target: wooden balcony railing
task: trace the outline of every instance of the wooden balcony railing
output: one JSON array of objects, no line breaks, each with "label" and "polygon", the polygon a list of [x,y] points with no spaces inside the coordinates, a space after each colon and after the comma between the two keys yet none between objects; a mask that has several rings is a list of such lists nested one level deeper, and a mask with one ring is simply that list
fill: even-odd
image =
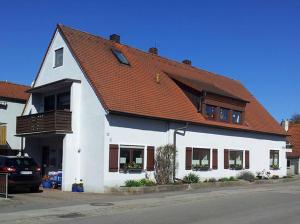
[{"label": "wooden balcony railing", "polygon": [[2,146],[7,144],[6,139],[7,131],[6,126],[0,126],[0,145]]},{"label": "wooden balcony railing", "polygon": [[56,111],[53,111],[41,113],[29,115],[17,117],[17,124],[16,131],[17,135],[23,135],[27,134],[56,132],[63,133],[68,133],[72,132],[71,121],[72,117],[72,113],[69,111],[54,110]]}]

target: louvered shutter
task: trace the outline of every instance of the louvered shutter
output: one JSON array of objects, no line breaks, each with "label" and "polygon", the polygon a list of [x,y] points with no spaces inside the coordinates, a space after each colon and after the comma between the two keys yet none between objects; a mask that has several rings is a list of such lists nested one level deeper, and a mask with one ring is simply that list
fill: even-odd
[{"label": "louvered shutter", "polygon": [[118,172],[118,159],[119,149],[118,145],[114,144],[110,144],[109,147],[109,172]]},{"label": "louvered shutter", "polygon": [[147,149],[147,171],[153,171],[154,169],[154,148],[155,150],[154,146],[148,146]]},{"label": "louvered shutter", "polygon": [[229,169],[229,150],[228,149],[224,149],[224,169]]},{"label": "louvered shutter", "polygon": [[218,149],[213,149],[212,156],[212,168],[214,169],[218,169]]},{"label": "louvered shutter", "polygon": [[249,169],[250,167],[249,154],[249,150],[246,150],[245,153],[245,169]]},{"label": "louvered shutter", "polygon": [[190,147],[186,147],[186,170],[191,170],[192,166],[192,148]]}]

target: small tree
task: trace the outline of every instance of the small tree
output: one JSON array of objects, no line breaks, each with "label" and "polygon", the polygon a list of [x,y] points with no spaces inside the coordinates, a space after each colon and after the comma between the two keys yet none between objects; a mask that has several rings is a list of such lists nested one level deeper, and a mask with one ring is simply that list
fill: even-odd
[{"label": "small tree", "polygon": [[296,124],[300,124],[300,114],[294,114],[290,120],[291,123]]},{"label": "small tree", "polygon": [[158,147],[156,151],[155,162],[155,173],[154,173],[157,184],[167,184],[171,183],[172,179],[173,165],[173,156],[175,152],[175,149],[173,145],[169,144],[166,145]]}]

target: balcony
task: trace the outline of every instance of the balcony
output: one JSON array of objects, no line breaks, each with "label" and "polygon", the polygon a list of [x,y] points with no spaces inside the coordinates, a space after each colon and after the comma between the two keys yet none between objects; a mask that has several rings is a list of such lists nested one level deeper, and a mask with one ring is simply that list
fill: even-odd
[{"label": "balcony", "polygon": [[29,115],[17,117],[17,125],[16,130],[17,136],[21,136],[37,134],[48,133],[54,133],[59,134],[72,133],[72,129],[71,124],[72,114],[70,111],[60,110],[54,110],[56,111],[52,111],[41,113]]}]

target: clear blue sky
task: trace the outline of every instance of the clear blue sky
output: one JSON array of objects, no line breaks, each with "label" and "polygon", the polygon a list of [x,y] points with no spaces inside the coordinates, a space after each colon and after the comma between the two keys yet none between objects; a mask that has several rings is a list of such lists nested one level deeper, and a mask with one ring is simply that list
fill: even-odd
[{"label": "clear blue sky", "polygon": [[1,1],[0,10],[0,52],[1,66],[0,79],[29,85],[35,77],[57,22],[102,36],[107,37],[112,33],[119,33],[123,43],[145,50],[156,44],[160,55],[180,61],[186,58],[190,58],[195,66],[239,80],[252,92],[277,120],[289,117],[300,110],[300,1],[265,0],[215,1],[211,0],[203,1],[154,1],[129,1],[91,1],[35,0],[17,1]]}]

